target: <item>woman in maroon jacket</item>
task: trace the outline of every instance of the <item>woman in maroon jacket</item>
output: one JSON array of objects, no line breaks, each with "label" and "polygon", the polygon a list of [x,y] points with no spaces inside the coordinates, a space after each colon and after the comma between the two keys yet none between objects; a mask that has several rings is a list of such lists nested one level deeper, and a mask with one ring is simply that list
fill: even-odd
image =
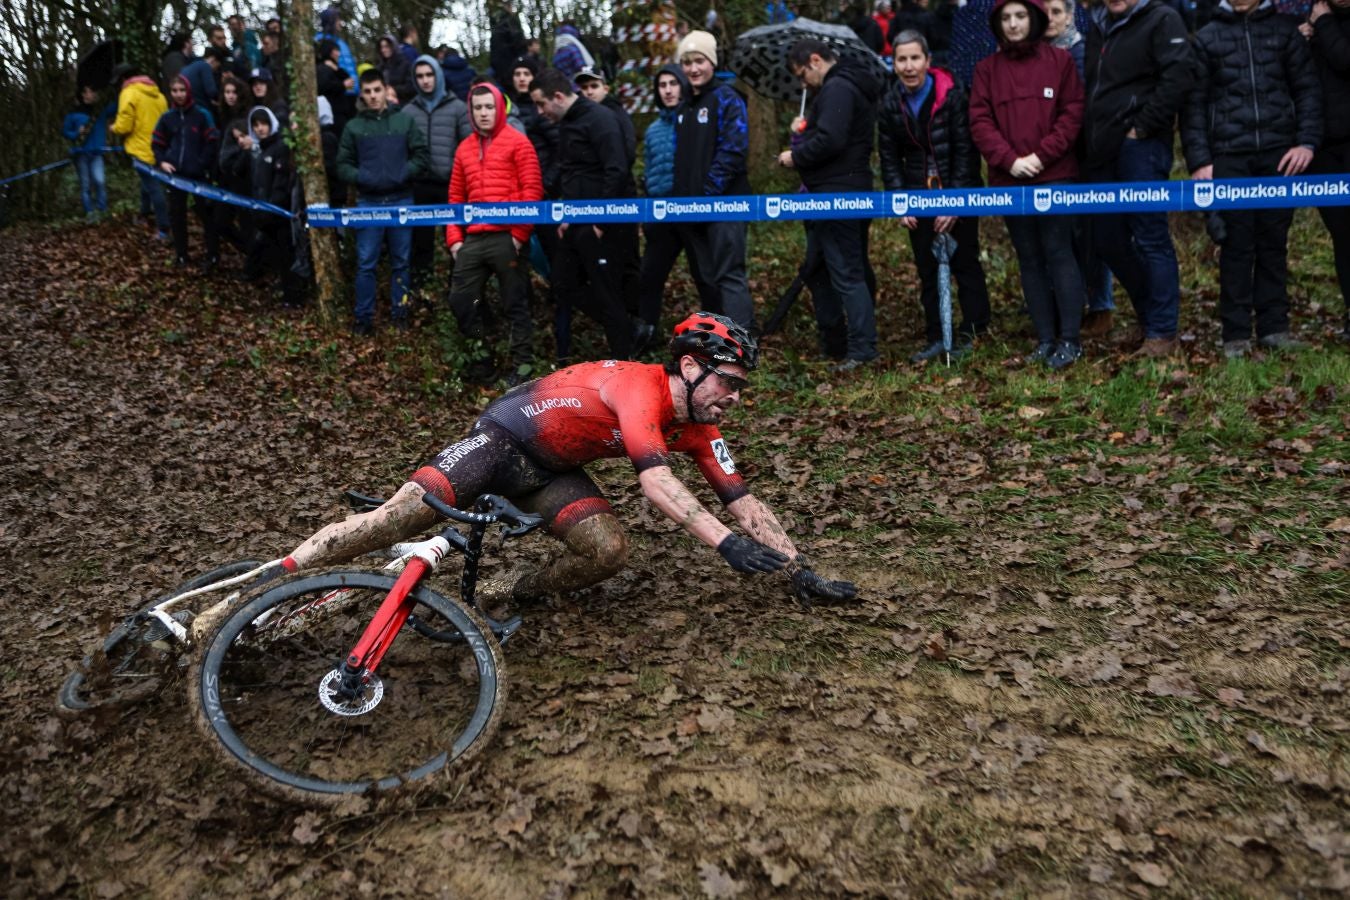
[{"label": "woman in maroon jacket", "polygon": [[[1001,49],[976,65],[970,97],[970,130],[974,142],[988,163],[990,186],[1064,183],[1072,181],[1078,173],[1074,149],[1084,110],[1084,88],[1071,55],[1042,41],[1048,22],[1041,0],[999,0],[990,16],[990,27]],[[1082,355],[1079,329],[1086,293],[1072,249],[1072,218],[1066,215],[1006,216],[1007,227],[1018,257],[1023,291],[1039,341],[1029,360],[1044,362],[1053,369],[1066,368]]]}]

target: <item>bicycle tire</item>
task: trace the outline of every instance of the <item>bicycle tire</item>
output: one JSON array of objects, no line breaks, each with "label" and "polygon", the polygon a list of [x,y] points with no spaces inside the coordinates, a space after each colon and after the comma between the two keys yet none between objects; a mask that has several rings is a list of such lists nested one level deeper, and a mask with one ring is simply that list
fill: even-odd
[{"label": "bicycle tire", "polygon": [[[265,793],[307,806],[333,806],[353,795],[388,792],[414,782],[425,782],[472,757],[490,741],[500,724],[506,693],[500,646],[479,613],[462,603],[420,584],[410,595],[417,603],[413,613],[436,634],[453,629],[463,641],[429,640],[408,624],[395,639],[376,672],[382,693],[364,713],[340,714],[323,705],[321,683],[349,653],[399,576],[380,569],[343,567],[294,575],[271,584],[224,619],[198,647],[190,675],[192,719],[216,755]],[[349,589],[338,598],[319,605],[315,601],[341,589]]]},{"label": "bicycle tire", "polygon": [[66,711],[81,712],[95,708],[127,705],[148,697],[159,689],[160,679],[179,652],[139,639],[146,634],[149,623],[137,621],[138,617],[167,600],[182,594],[246,572],[261,565],[261,561],[241,560],[218,567],[185,582],[161,597],[146,604],[110,631],[66,678],[58,694],[58,705]]}]

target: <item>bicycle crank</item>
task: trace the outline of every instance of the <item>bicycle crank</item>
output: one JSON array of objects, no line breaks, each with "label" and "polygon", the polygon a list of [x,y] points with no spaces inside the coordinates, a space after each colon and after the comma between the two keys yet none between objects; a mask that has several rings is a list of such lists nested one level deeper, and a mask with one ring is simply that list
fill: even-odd
[{"label": "bicycle crank", "polygon": [[381,701],[384,695],[384,687],[381,679],[373,673],[366,674],[355,696],[351,696],[351,691],[343,687],[344,673],[340,667],[329,672],[321,681],[318,692],[320,702],[326,709],[335,714],[347,717],[354,717],[366,714],[375,708]]}]

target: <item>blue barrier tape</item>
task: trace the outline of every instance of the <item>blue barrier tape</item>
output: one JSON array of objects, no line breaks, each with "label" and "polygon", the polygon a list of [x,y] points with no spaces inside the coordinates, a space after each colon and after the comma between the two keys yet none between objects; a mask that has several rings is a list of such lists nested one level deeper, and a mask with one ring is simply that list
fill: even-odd
[{"label": "blue barrier tape", "polygon": [[59,160],[19,174],[2,179],[0,179],[0,186],[58,169],[71,164],[71,159],[67,159]]},{"label": "blue barrier tape", "polygon": [[212,200],[226,203],[256,211],[267,212],[289,218],[295,217],[291,212],[274,205],[230,192],[205,183],[180,177],[151,166],[133,157],[133,165],[137,171],[144,172],[161,181],[175,188]]},{"label": "blue barrier tape", "polygon": [[309,206],[307,219],[311,227],[392,227],[482,223],[519,224],[762,221],[954,215],[1039,215],[1198,211],[1350,205],[1350,175],[1334,175],[1204,181],[1016,186],[959,190],[761,195],[716,197],[636,198],[617,200],[579,200],[420,206],[339,207]]}]

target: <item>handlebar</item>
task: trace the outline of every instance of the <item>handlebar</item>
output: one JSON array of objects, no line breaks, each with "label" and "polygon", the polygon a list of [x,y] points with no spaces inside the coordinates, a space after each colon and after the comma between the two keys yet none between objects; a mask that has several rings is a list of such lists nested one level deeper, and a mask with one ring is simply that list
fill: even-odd
[{"label": "handlebar", "polygon": [[513,537],[523,535],[543,524],[543,516],[522,512],[503,497],[491,494],[484,494],[475,505],[475,511],[471,512],[453,507],[428,492],[423,497],[423,502],[440,515],[453,521],[476,526],[486,526],[500,522],[508,526],[503,529],[503,535]]}]

